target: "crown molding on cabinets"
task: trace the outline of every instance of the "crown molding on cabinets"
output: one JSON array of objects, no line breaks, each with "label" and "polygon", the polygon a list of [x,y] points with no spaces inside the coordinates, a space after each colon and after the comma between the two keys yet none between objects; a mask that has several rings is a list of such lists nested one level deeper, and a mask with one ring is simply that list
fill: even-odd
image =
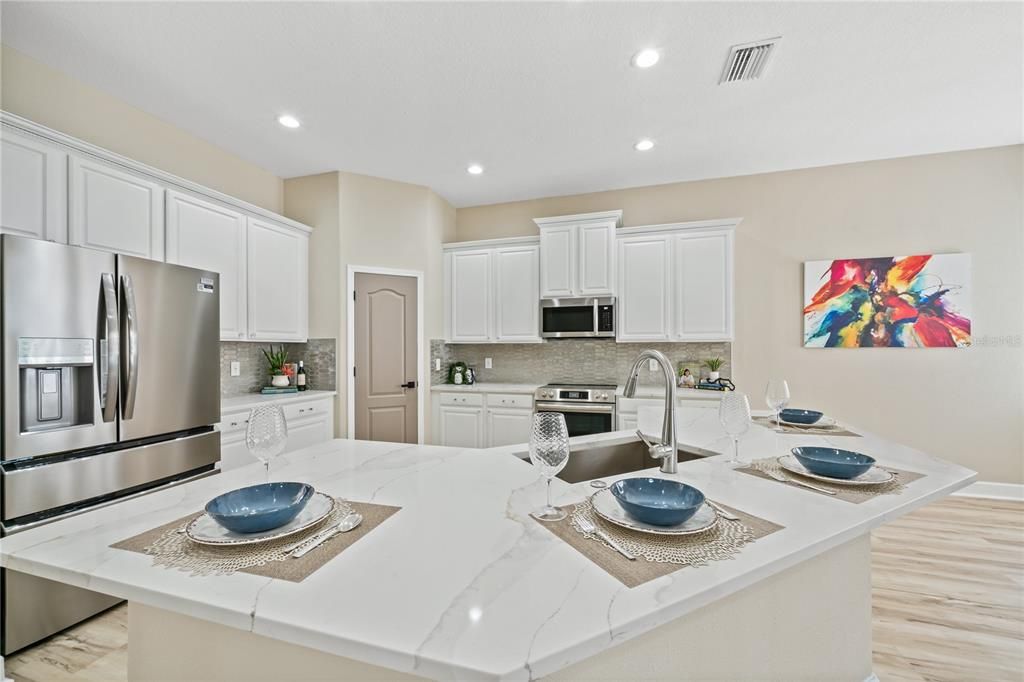
[{"label": "crown molding on cabinets", "polygon": [[579,224],[595,222],[604,222],[610,220],[614,220],[617,227],[621,226],[623,211],[621,209],[608,211],[569,215],[538,218],[534,218],[533,221],[539,228],[544,226],[564,224]]},{"label": "crown molding on cabinets", "polygon": [[677,232],[683,230],[705,231],[726,230],[733,230],[741,224],[742,218],[727,218],[720,219],[640,226],[628,227],[622,227],[616,230],[616,237],[625,237],[664,232]]},{"label": "crown molding on cabinets", "polygon": [[132,172],[148,176],[169,187],[182,190],[218,201],[258,217],[268,219],[306,233],[312,233],[311,227],[255,205],[145,164],[44,126],[12,113],[0,109],[0,123],[26,134],[35,136],[50,141],[77,153],[87,155]]},{"label": "crown molding on cabinets", "polygon": [[486,249],[506,247],[537,245],[540,241],[539,236],[531,236],[527,237],[519,237],[503,238],[457,242],[442,243],[442,249],[448,251],[452,250],[475,249]]}]

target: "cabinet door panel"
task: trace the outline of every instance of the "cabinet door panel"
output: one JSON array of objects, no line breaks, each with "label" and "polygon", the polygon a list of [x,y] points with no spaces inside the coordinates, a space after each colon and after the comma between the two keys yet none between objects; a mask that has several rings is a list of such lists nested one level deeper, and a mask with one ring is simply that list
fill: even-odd
[{"label": "cabinet door panel", "polygon": [[167,232],[166,255],[168,262],[214,271],[220,273],[220,320],[222,341],[245,339],[247,334],[246,281],[246,220],[244,215],[225,207],[174,191],[167,191]]},{"label": "cabinet door panel", "polygon": [[329,440],[331,436],[328,432],[328,423],[326,417],[310,420],[305,420],[288,425],[288,453]]},{"label": "cabinet door panel", "polygon": [[619,240],[618,268],[619,281],[617,341],[662,341],[670,339],[671,293],[671,249],[668,237],[655,235],[626,238]]},{"label": "cabinet door panel", "polygon": [[522,342],[539,341],[539,246],[499,248],[494,253],[495,283],[494,291],[495,327],[495,338],[499,341],[517,341]]},{"label": "cabinet door panel", "polygon": [[58,148],[3,127],[0,142],[0,232],[67,243],[67,154]]},{"label": "cabinet door panel", "polygon": [[532,410],[504,409],[487,409],[487,421],[488,447],[498,447],[508,445],[520,444],[529,442],[532,428]]},{"label": "cabinet door panel", "polygon": [[613,295],[615,287],[615,221],[605,224],[581,225],[578,232],[579,252],[578,279],[577,293],[581,296]]},{"label": "cabinet door panel", "polygon": [[69,240],[72,244],[156,260],[164,260],[164,189],[161,185],[104,163],[72,155],[70,159],[70,208]]},{"label": "cabinet door panel", "polygon": [[541,296],[545,298],[571,297],[576,295],[576,249],[577,229],[575,225],[541,228],[540,243]]},{"label": "cabinet door panel", "polygon": [[308,289],[308,238],[304,234],[257,219],[249,218],[247,231],[248,319],[249,340],[284,341],[307,339]]},{"label": "cabinet door panel", "polygon": [[450,263],[450,319],[451,329],[450,336],[452,341],[487,341],[491,339],[490,324],[491,308],[491,253],[487,250],[452,252]]},{"label": "cabinet door panel", "polygon": [[681,340],[727,340],[732,338],[732,256],[731,235],[723,233],[697,235],[680,235],[675,238],[675,263],[676,337]]},{"label": "cabinet door panel", "polygon": [[258,462],[259,460],[250,453],[245,443],[244,430],[239,432],[227,434],[222,432],[221,439],[221,458],[220,467],[222,471],[227,471]]},{"label": "cabinet door panel", "polygon": [[480,448],[483,444],[483,409],[478,407],[454,407],[442,406],[439,410],[440,441],[442,445],[451,447],[474,448]]}]

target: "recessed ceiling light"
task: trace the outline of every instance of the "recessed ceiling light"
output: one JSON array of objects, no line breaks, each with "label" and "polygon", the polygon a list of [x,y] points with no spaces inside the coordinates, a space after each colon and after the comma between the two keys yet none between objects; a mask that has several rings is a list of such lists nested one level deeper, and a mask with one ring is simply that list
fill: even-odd
[{"label": "recessed ceiling light", "polygon": [[634,149],[638,151],[648,151],[654,147],[654,143],[652,140],[644,138],[635,143]]},{"label": "recessed ceiling light", "polygon": [[472,164],[467,167],[467,173],[474,175],[479,175],[483,173],[485,169],[481,165],[477,164]]},{"label": "recessed ceiling light", "polygon": [[284,114],[279,116],[277,120],[279,124],[287,128],[299,128],[301,124],[299,120],[293,116],[288,114]]},{"label": "recessed ceiling light", "polygon": [[635,54],[632,59],[632,65],[638,68],[648,68],[653,66],[660,60],[660,55],[657,50],[649,48],[640,51]]}]

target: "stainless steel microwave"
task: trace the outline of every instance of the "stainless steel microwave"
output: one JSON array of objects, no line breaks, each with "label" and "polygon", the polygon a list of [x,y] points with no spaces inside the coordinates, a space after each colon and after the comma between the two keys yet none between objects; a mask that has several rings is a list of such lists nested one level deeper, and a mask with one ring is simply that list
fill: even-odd
[{"label": "stainless steel microwave", "polygon": [[594,297],[592,298],[572,298],[550,299],[541,301],[541,336],[547,338],[582,338],[615,337],[615,297]]}]

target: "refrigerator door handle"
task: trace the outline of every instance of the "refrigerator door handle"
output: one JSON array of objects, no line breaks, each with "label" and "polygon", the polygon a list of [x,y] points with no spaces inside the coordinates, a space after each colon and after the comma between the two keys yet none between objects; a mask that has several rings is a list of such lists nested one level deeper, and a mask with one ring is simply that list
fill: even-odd
[{"label": "refrigerator door handle", "polygon": [[138,334],[138,322],[134,287],[131,275],[124,274],[121,278],[123,301],[124,299],[123,316],[125,327],[124,341],[126,361],[124,374],[125,386],[122,413],[122,418],[126,420],[132,419],[134,413],[137,390],[139,357]]},{"label": "refrigerator door handle", "polygon": [[103,327],[105,336],[100,342],[100,400],[103,422],[113,422],[117,415],[117,406],[119,386],[120,339],[119,322],[117,311],[117,294],[114,275],[110,273],[102,273],[101,278],[103,297]]}]

